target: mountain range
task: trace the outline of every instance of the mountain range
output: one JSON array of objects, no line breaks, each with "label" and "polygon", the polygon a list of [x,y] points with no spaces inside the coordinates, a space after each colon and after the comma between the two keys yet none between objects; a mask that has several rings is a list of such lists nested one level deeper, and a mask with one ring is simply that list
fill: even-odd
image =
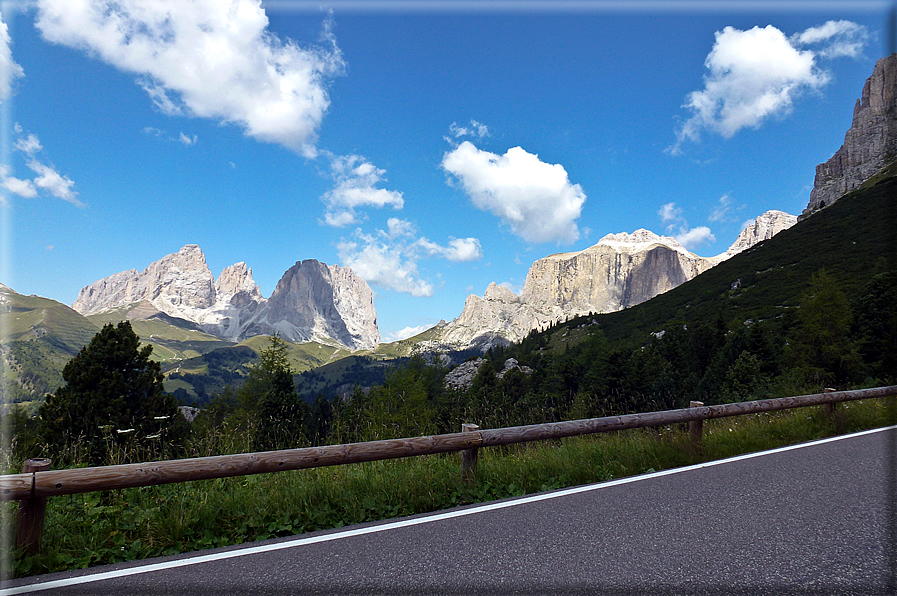
[{"label": "mountain range", "polygon": [[72,308],[84,316],[93,315],[146,301],[161,312],[194,323],[203,331],[220,339],[237,342],[254,336],[279,334],[282,338],[292,342],[315,341],[338,344],[354,350],[375,348],[380,338],[371,288],[349,268],[323,264],[313,258],[298,262],[284,273],[270,297],[265,300],[253,279],[251,270],[243,261],[225,268],[215,281],[199,246],[190,244],[150,265],[142,272],[132,269],[99,280],[82,289]]},{"label": "mountain range", "polygon": [[[376,354],[383,358],[407,355],[415,351],[480,350],[521,340],[533,331],[576,316],[624,310],[615,320],[632,320],[633,306],[649,301],[650,306],[668,302],[651,300],[731,260],[723,275],[731,278],[725,290],[743,296],[750,280],[766,271],[735,273],[738,254],[755,252],[765,241],[795,225],[796,217],[771,210],[746,227],[725,254],[704,258],[691,253],[673,239],[644,230],[608,235],[585,250],[548,256],[533,262],[520,295],[503,286],[491,283],[483,296],[469,295],[461,315],[408,340],[381,345],[371,288],[349,268],[323,264],[313,259],[299,261],[285,273],[269,298],[263,298],[246,263],[233,264],[214,279],[199,246],[188,245],[139,271],[133,269],[109,276],[83,288],[71,308],[46,298],[20,295],[0,284],[0,328],[4,333],[0,349],[7,379],[15,380],[15,400],[39,396],[59,385],[61,367],[105,323],[129,318],[143,340],[153,344],[155,356],[164,361],[168,376],[209,373],[207,355],[240,344],[241,354],[255,354],[262,346],[257,337],[276,333],[291,343],[296,370],[307,370],[353,353]],[[893,180],[897,148],[897,57],[896,53],[878,62],[857,103],[852,125],[835,157],[817,167],[815,186],[801,220],[831,206],[843,196],[842,189],[862,189],[882,179]],[[195,386],[181,379],[174,384],[192,393]],[[871,244],[866,256],[877,254]]]}]

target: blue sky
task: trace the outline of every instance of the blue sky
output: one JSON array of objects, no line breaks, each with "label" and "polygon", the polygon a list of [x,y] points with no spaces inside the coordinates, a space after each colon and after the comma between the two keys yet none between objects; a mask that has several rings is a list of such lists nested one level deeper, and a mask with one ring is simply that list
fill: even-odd
[{"label": "blue sky", "polygon": [[843,142],[854,104],[876,60],[888,52],[886,2],[824,3],[645,3],[571,2],[564,12],[551,3],[333,2],[326,11],[316,2],[230,0],[162,1],[38,0],[0,3],[5,32],[0,38],[2,253],[0,280],[23,294],[37,294],[71,304],[83,286],[122,270],[139,269],[189,243],[201,245],[213,274],[238,261],[246,261],[265,297],[294,262],[310,258],[352,268],[374,288],[381,333],[386,341],[460,314],[467,294],[481,294],[492,280],[519,291],[532,261],[555,252],[582,250],[607,234],[644,228],[674,237],[705,257],[725,251],[746,221],[772,208],[798,214],[807,204],[816,164],[828,159]]}]

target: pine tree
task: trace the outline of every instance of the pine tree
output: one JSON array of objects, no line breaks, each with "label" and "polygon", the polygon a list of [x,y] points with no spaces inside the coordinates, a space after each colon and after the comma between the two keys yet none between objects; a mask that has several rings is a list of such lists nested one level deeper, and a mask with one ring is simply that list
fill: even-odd
[{"label": "pine tree", "polygon": [[67,449],[79,443],[87,450],[88,461],[93,465],[105,463],[111,445],[150,439],[180,443],[186,433],[186,426],[179,424],[177,406],[174,397],[164,393],[160,364],[151,360],[152,345],[140,347],[140,340],[126,320],[115,326],[108,324],[63,369],[63,378],[66,384],[47,397],[39,411],[41,436],[51,448],[53,457],[64,460],[76,459]]}]

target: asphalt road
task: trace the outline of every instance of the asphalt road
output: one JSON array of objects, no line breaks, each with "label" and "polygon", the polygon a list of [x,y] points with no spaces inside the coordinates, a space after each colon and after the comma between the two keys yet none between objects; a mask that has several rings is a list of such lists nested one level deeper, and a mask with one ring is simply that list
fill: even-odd
[{"label": "asphalt road", "polygon": [[218,550],[38,577],[5,585],[0,594],[31,593],[116,595],[173,594],[422,594],[613,594],[858,595],[897,595],[897,426],[887,429],[698,466],[427,515]]}]

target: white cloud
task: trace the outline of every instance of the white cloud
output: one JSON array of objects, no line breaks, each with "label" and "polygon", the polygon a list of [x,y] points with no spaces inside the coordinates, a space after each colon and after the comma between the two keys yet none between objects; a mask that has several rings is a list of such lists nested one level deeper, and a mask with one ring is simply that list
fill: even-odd
[{"label": "white cloud", "polygon": [[9,175],[9,170],[4,166],[0,168],[0,186],[14,193],[26,198],[34,198],[38,193],[38,189],[42,189],[54,196],[69,202],[79,207],[85,206],[77,197],[78,192],[73,191],[74,181],[58,172],[55,168],[38,160],[36,156],[43,148],[37,136],[30,133],[25,135],[21,126],[17,122],[14,127],[15,134],[20,135],[15,144],[15,149],[27,156],[26,165],[38,176],[31,180],[18,179]]},{"label": "white cloud", "polygon": [[489,135],[489,130],[487,126],[475,120],[471,119],[469,125],[461,126],[454,122],[449,127],[450,134],[456,139],[467,136],[473,137],[481,139]]},{"label": "white cloud", "polygon": [[663,205],[658,212],[662,220],[662,222],[666,224],[670,222],[678,221],[682,219],[682,209],[676,207],[674,201]]},{"label": "white cloud", "polygon": [[325,79],[342,73],[345,65],[329,24],[325,22],[321,46],[302,47],[292,40],[282,40],[268,30],[268,19],[259,0],[195,0],[187,3],[180,0],[116,0],[37,0],[38,11],[36,25],[46,41],[84,50],[119,69],[137,75],[137,81],[162,113],[207,118],[240,126],[245,134],[261,141],[277,143],[311,158],[316,155],[317,131],[330,104]]},{"label": "white cloud", "polygon": [[718,222],[725,221],[734,201],[728,194],[724,194],[719,200],[717,206],[713,208],[709,217],[708,220],[712,222]]},{"label": "white cloud", "polygon": [[74,183],[71,179],[60,174],[52,167],[32,159],[27,162],[27,166],[38,175],[33,181],[35,186],[46,190],[52,195],[56,197],[67,201],[78,207],[84,207],[85,205],[77,199],[77,193],[71,189]]},{"label": "white cloud", "polygon": [[7,190],[24,198],[33,198],[37,196],[37,190],[34,185],[30,180],[23,180],[8,175],[8,168],[5,166],[0,166],[0,185]]},{"label": "white cloud", "polygon": [[13,87],[13,83],[16,79],[24,76],[24,71],[21,66],[14,61],[11,49],[11,41],[7,24],[0,18],[0,102],[5,101],[12,95]]},{"label": "white cloud", "polygon": [[691,250],[700,245],[709,242],[711,243],[717,241],[709,228],[704,226],[700,226],[686,231],[684,230],[675,236],[675,239],[683,246]]},{"label": "white cloud", "polygon": [[180,132],[179,137],[177,141],[186,146],[190,146],[195,145],[198,141],[197,135],[190,136],[186,135],[182,132]]},{"label": "white cloud", "polygon": [[341,241],[337,247],[342,264],[351,267],[357,274],[368,282],[385,288],[418,296],[432,296],[435,286],[419,277],[417,262],[425,258],[442,258],[454,262],[465,262],[482,258],[482,249],[477,238],[450,239],[447,246],[443,246],[424,237],[417,237],[416,227],[409,221],[391,217],[387,223],[388,230],[379,230],[374,234],[365,234],[360,230],[356,230],[353,241]]},{"label": "white cloud", "polygon": [[34,134],[30,134],[26,137],[17,139],[15,146],[16,149],[30,156],[32,156],[43,149],[38,138]]},{"label": "white cloud", "polygon": [[708,242],[715,242],[716,238],[708,227],[704,226],[689,228],[687,219],[683,215],[682,208],[676,207],[674,201],[661,206],[658,213],[666,227],[667,233],[674,234],[674,238],[683,246],[691,250],[696,247]]},{"label": "white cloud", "polygon": [[448,261],[463,262],[477,260],[482,258],[482,249],[479,240],[475,238],[457,238],[449,240],[449,246],[444,250],[443,254]]},{"label": "white cloud", "polygon": [[[698,141],[704,129],[729,138],[744,128],[757,128],[770,117],[780,117],[791,112],[795,99],[804,91],[820,89],[830,81],[831,74],[817,65],[816,57],[857,56],[866,42],[866,28],[847,21],[831,21],[820,27],[812,28],[789,38],[780,30],[770,25],[763,28],[757,27],[744,31],[729,27],[717,32],[715,43],[704,63],[708,71],[704,78],[704,89],[688,94],[684,105],[692,114],[677,131],[677,141],[666,150],[673,155],[681,154],[681,145],[687,140]],[[819,50],[802,49],[798,46],[822,44]]]},{"label": "white cloud", "polygon": [[402,247],[389,245],[378,241],[372,237],[358,233],[357,236],[362,243],[352,242],[340,242],[337,247],[342,264],[351,268],[356,274],[369,283],[400,292],[408,293],[414,296],[432,296],[434,288],[431,284],[419,278],[416,261],[403,254]]},{"label": "white cloud", "polygon": [[392,238],[400,236],[410,236],[416,234],[416,229],[412,222],[396,218],[390,218],[387,220],[388,232],[388,236]]},{"label": "white cloud", "polygon": [[326,205],[324,224],[339,227],[360,222],[356,210],[361,207],[372,207],[379,208],[390,206],[395,209],[402,209],[404,205],[402,193],[378,188],[377,185],[384,181],[385,170],[377,168],[363,157],[356,155],[330,157],[331,174],[337,185],[321,197]]},{"label": "white cloud", "polygon": [[849,21],[842,20],[838,21],[829,21],[818,27],[813,27],[792,36],[791,41],[797,45],[806,45],[827,44],[818,51],[819,56],[829,58],[840,57],[844,56],[854,58],[859,57],[868,40],[868,30],[863,26]]},{"label": "white cloud", "polygon": [[552,241],[571,243],[578,239],[580,234],[575,220],[579,218],[586,196],[578,184],[571,184],[566,171],[561,165],[542,162],[538,157],[519,147],[512,147],[503,156],[478,149],[467,140],[443,157],[442,167],[460,181],[462,187],[477,208],[491,212],[508,225],[514,233],[529,242],[545,242]]},{"label": "white cloud", "polygon": [[385,343],[393,342],[409,338],[430,329],[434,325],[419,325],[421,326],[406,327],[397,331],[385,334],[381,340]]},{"label": "white cloud", "polygon": [[477,260],[482,258],[482,250],[479,240],[475,238],[462,238],[464,239],[453,238],[449,240],[448,246],[442,246],[425,238],[419,238],[410,248],[420,248],[427,256],[439,256],[453,262],[463,262]]}]

